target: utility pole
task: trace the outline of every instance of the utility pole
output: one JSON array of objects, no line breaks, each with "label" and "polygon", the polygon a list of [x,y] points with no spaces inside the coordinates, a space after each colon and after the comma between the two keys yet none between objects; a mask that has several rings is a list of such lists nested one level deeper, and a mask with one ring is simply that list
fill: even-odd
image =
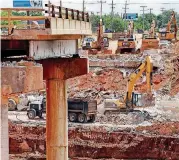
[{"label": "utility pole", "polygon": [[111,5],[111,29],[113,32],[113,22],[114,10],[115,7],[113,6],[115,5],[113,0],[112,1],[112,3],[108,5]]},{"label": "utility pole", "polygon": [[85,10],[85,0],[83,0],[83,2],[82,6],[83,4],[82,9],[84,13]]},{"label": "utility pole", "polygon": [[60,7],[62,7],[62,0],[60,0]]},{"label": "utility pole", "polygon": [[101,4],[100,11],[100,17],[102,20],[102,15],[103,7],[103,3],[106,3],[106,1],[101,0],[97,2]]},{"label": "utility pole", "polygon": [[152,14],[152,12],[153,8],[148,9],[150,10],[150,17],[151,21],[150,19],[150,25],[152,22],[152,17],[153,19]]},{"label": "utility pole", "polygon": [[127,10],[128,9],[130,9],[126,7],[130,4],[127,3],[127,0],[125,2],[125,7],[123,8],[124,10],[124,14],[125,18],[124,16],[125,22],[125,31],[126,29],[126,25],[127,13],[126,14]]},{"label": "utility pole", "polygon": [[144,27],[144,18],[145,8],[148,6],[139,6],[144,9],[140,11],[143,11],[143,32],[145,28]]},{"label": "utility pole", "polygon": [[[165,10],[165,8],[161,8],[162,15],[163,17],[163,14]],[[161,21],[162,24],[161,25],[163,28],[163,19],[162,17],[162,23]]]}]

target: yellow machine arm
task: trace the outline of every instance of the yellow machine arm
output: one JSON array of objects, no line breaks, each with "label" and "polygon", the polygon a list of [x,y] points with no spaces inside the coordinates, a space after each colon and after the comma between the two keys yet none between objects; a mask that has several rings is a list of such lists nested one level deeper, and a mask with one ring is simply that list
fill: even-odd
[{"label": "yellow machine arm", "polygon": [[97,34],[97,42],[98,46],[101,46],[101,42],[103,41],[103,28],[102,19],[100,19],[100,21]]},{"label": "yellow machine arm", "polygon": [[178,28],[176,18],[175,13],[176,12],[172,11],[171,16],[171,18],[167,25],[167,32],[171,32],[171,27],[172,21],[174,25],[175,39],[177,34]]},{"label": "yellow machine arm", "polygon": [[155,32],[156,24],[154,19],[151,24],[151,29],[150,27],[149,34],[150,38],[154,38],[155,36]]},{"label": "yellow machine arm", "polygon": [[136,83],[136,82],[141,76],[143,72],[146,72],[147,88],[147,92],[150,93],[152,89],[152,72],[153,66],[152,64],[149,56],[147,56],[146,59],[146,61],[140,65],[138,69],[133,73],[130,76],[128,83],[128,90],[126,98],[125,102],[126,101],[131,101],[132,99],[132,95],[134,87],[134,86]]},{"label": "yellow machine arm", "polygon": [[128,25],[128,36],[131,36],[129,37],[133,36],[134,28],[134,22],[132,21],[130,21]]}]

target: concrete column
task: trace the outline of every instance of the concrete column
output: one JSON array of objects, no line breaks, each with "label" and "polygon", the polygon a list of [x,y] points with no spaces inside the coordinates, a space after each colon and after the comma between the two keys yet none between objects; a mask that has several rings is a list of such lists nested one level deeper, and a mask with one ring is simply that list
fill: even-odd
[{"label": "concrete column", "polygon": [[42,60],[41,62],[43,65],[44,72],[43,73],[44,79],[46,80],[47,86],[46,84],[47,94],[47,116],[46,122],[47,120],[46,133],[47,138],[46,140],[47,160],[67,160],[68,158],[68,125],[67,127],[68,121],[67,112],[68,108],[67,105],[66,84],[66,80],[73,77],[82,75],[87,73],[88,71],[88,60],[84,58],[60,58],[58,59],[52,59]]},{"label": "concrete column", "polygon": [[65,80],[55,79],[49,79],[51,80],[47,80],[47,122],[46,131],[47,139],[46,143],[47,149],[47,160],[67,160],[68,158],[68,129],[67,122],[68,124],[67,115],[67,104],[66,87]]},{"label": "concrete column", "polygon": [[0,124],[1,124],[0,128],[1,127],[0,133],[1,139],[0,137],[1,145],[1,151],[0,155],[1,159],[0,160],[9,160],[9,141],[8,126],[8,100],[7,98],[2,98],[1,100],[1,104],[0,108],[1,106],[0,113],[1,118],[1,122]]}]

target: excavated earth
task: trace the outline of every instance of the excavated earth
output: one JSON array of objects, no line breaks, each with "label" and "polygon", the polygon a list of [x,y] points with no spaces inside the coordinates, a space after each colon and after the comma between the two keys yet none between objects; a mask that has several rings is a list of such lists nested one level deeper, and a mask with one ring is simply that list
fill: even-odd
[{"label": "excavated earth", "polygon": [[[161,123],[150,126],[146,126],[144,127],[140,126],[135,128],[115,126],[108,126],[92,125],[88,124],[84,125],[78,124],[70,124],[68,133],[69,141],[69,158],[72,159],[88,158],[91,159],[152,159],[166,159],[177,160],[179,156],[179,122],[171,122],[169,123]],[[46,148],[45,143],[45,126],[28,126],[25,124],[16,124],[12,122],[9,122],[9,138],[11,159],[41,159],[45,159]]]}]

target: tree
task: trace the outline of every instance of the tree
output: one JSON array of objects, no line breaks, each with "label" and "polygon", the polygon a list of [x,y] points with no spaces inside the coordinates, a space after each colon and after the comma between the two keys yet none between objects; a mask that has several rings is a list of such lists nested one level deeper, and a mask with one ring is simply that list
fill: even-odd
[{"label": "tree", "polygon": [[[12,15],[15,16],[25,16],[28,14],[25,12],[12,11]],[[43,15],[42,12],[31,11],[29,14],[29,15],[34,16],[42,16]],[[6,11],[1,11],[0,13],[1,17],[7,17],[8,16],[8,12]],[[24,23],[23,22],[19,20],[15,20],[11,22],[13,23],[12,24],[16,25]],[[3,21],[5,20],[1,21],[1,25],[8,25],[8,21]]]},{"label": "tree", "polygon": [[[166,10],[168,11],[164,11],[161,15],[160,13],[157,17],[157,20],[158,28],[161,28],[166,27],[166,26],[169,21],[171,17],[171,10]],[[176,16],[177,22],[179,22],[179,14],[178,16],[177,12],[175,12]]]}]

